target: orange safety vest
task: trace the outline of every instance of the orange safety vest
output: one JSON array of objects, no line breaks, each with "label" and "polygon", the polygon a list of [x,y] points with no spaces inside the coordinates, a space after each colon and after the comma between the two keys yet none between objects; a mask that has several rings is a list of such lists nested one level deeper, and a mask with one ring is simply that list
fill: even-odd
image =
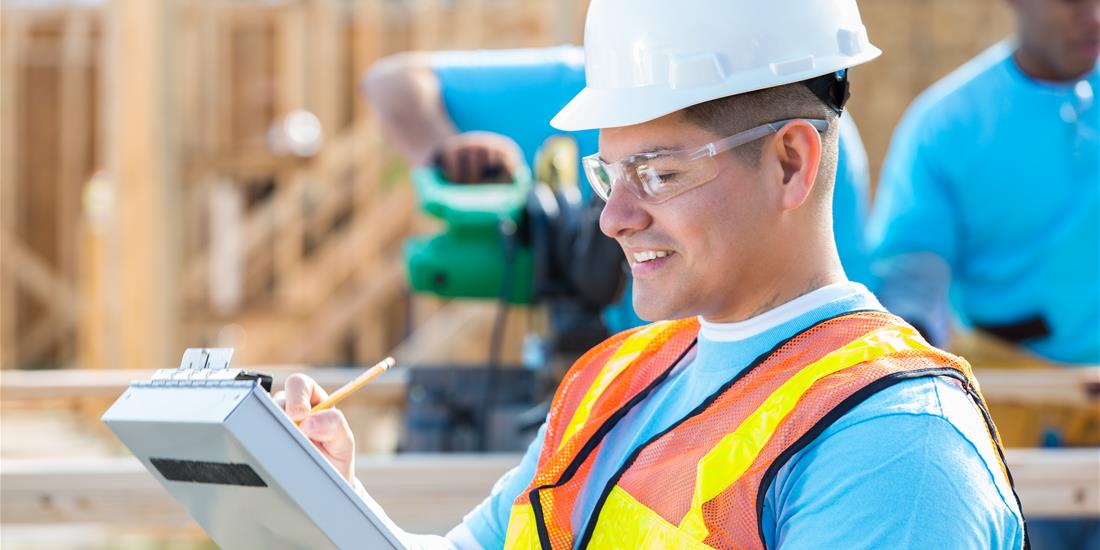
[{"label": "orange safety vest", "polygon": [[878,391],[905,379],[939,375],[957,381],[971,396],[984,417],[1004,475],[1011,482],[997,433],[967,362],[930,346],[915,330],[899,318],[884,312],[854,312],[825,320],[783,342],[742,371],[686,416],[636,449],[619,472],[606,484],[593,514],[578,533],[570,523],[579,493],[586,482],[605,435],[630,411],[666,379],[670,371],[693,347],[700,326],[695,319],[660,322],[614,336],[581,357],[561,382],[552,405],[534,479],[513,503],[506,536],[505,548],[570,549],[579,539],[581,548],[765,548],[760,519],[765,492],[781,466],[842,415]]}]

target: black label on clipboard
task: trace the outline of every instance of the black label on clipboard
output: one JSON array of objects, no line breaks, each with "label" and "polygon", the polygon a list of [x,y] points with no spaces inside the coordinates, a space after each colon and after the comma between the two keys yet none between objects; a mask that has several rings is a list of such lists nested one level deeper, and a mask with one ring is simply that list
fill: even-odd
[{"label": "black label on clipboard", "polygon": [[255,487],[268,487],[261,477],[247,463],[224,463],[201,461],[158,458],[150,458],[150,462],[167,480],[174,481]]}]

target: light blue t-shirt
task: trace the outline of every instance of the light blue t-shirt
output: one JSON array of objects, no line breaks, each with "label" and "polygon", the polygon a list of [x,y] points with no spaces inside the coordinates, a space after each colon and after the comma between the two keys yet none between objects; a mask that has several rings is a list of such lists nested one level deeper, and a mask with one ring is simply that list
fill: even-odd
[{"label": "light blue t-shirt", "polygon": [[943,263],[943,287],[950,279],[952,303],[964,324],[1002,326],[1045,320],[1051,335],[1021,342],[1035,353],[1060,362],[1100,364],[1100,136],[1100,74],[1096,68],[1077,82],[1051,83],[1036,81],[1023,73],[1012,58],[1014,43],[1005,42],[995,45],[930,88],[913,103],[897,129],[886,158],[868,230],[876,271],[882,271],[882,298],[887,307],[920,324],[937,324],[937,320],[916,318],[938,310],[918,289],[899,295],[890,288],[913,284],[914,272],[929,272],[932,263]]},{"label": "light blue t-shirt", "polygon": [[[962,548],[1017,549],[1023,546],[1023,525],[1013,493],[1000,471],[998,460],[979,411],[965,392],[950,380],[923,378],[901,382],[877,393],[842,416],[783,466],[766,492],[762,519],[764,535],[768,548]],[[599,452],[585,489],[580,493],[573,522],[575,532],[581,532],[606,484],[637,446],[675,423],[758,358],[797,333],[821,321],[851,311],[882,308],[862,285],[844,282],[819,289],[744,323],[704,326],[695,350],[660,386],[609,432]],[[519,465],[499,480],[490,496],[465,518],[463,525],[485,549],[502,547],[513,501],[533,478],[545,430],[540,431]]]},{"label": "light blue t-shirt", "polygon": [[[529,164],[533,164],[535,154],[546,138],[563,133],[549,125],[551,118],[585,86],[582,48],[572,46],[562,46],[557,48],[436,52],[432,57],[433,70],[439,81],[444,105],[459,131],[490,131],[511,137],[522,149]],[[840,118],[838,163],[834,196],[834,233],[841,262],[849,279],[870,285],[869,252],[864,236],[869,182],[867,156],[855,125],[848,114]],[[606,309],[604,317],[609,329],[615,333],[644,323],[632,311],[629,288],[620,304]],[[567,133],[576,139],[581,157],[598,151],[598,130]],[[580,181],[583,196],[590,198],[592,194],[586,182]],[[583,170],[577,169],[583,179]]]}]

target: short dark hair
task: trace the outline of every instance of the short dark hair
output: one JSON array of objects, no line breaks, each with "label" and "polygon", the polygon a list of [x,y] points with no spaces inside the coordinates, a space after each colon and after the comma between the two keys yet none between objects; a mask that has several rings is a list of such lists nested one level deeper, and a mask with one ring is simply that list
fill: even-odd
[{"label": "short dark hair", "polygon": [[[793,83],[712,100],[685,108],[684,115],[686,120],[721,137],[728,136],[768,122],[791,118],[819,118],[829,121],[829,128],[822,136],[822,156],[818,182],[826,182],[826,186],[830,187],[834,177],[837,158],[837,114],[802,83]],[[733,150],[742,160],[755,168],[760,159],[764,140],[758,140]]]}]

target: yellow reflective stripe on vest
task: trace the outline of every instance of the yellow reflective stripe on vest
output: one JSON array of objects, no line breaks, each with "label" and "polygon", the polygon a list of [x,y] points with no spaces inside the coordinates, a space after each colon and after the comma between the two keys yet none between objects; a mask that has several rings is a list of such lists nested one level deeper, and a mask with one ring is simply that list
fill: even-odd
[{"label": "yellow reflective stripe on vest", "polygon": [[610,519],[610,525],[606,528],[598,523],[587,548],[595,550],[645,549],[662,550],[673,548],[678,549],[705,549],[710,547],[692,538],[651,509],[640,503],[619,486],[615,486],[609,494],[600,514]]},{"label": "yellow reflective stripe on vest", "polygon": [[533,509],[530,503],[512,506],[507,529],[504,548],[511,550],[539,549],[540,545]]},{"label": "yellow reflective stripe on vest", "polygon": [[764,402],[731,433],[722,438],[699,462],[691,507],[680,523],[680,528],[697,541],[703,541],[709,533],[703,518],[702,505],[715,497],[738,480],[754,461],[771,437],[780,423],[797,405],[802,396],[819,380],[849,367],[887,355],[910,350],[923,350],[931,348],[913,329],[901,326],[890,326],[873,331],[803,368],[767,397]]},{"label": "yellow reflective stripe on vest", "polygon": [[574,435],[583,428],[588,420],[595,403],[616,377],[620,375],[662,331],[670,325],[672,321],[663,321],[652,324],[637,331],[626,339],[607,362],[575,411],[558,445],[558,451]]}]

